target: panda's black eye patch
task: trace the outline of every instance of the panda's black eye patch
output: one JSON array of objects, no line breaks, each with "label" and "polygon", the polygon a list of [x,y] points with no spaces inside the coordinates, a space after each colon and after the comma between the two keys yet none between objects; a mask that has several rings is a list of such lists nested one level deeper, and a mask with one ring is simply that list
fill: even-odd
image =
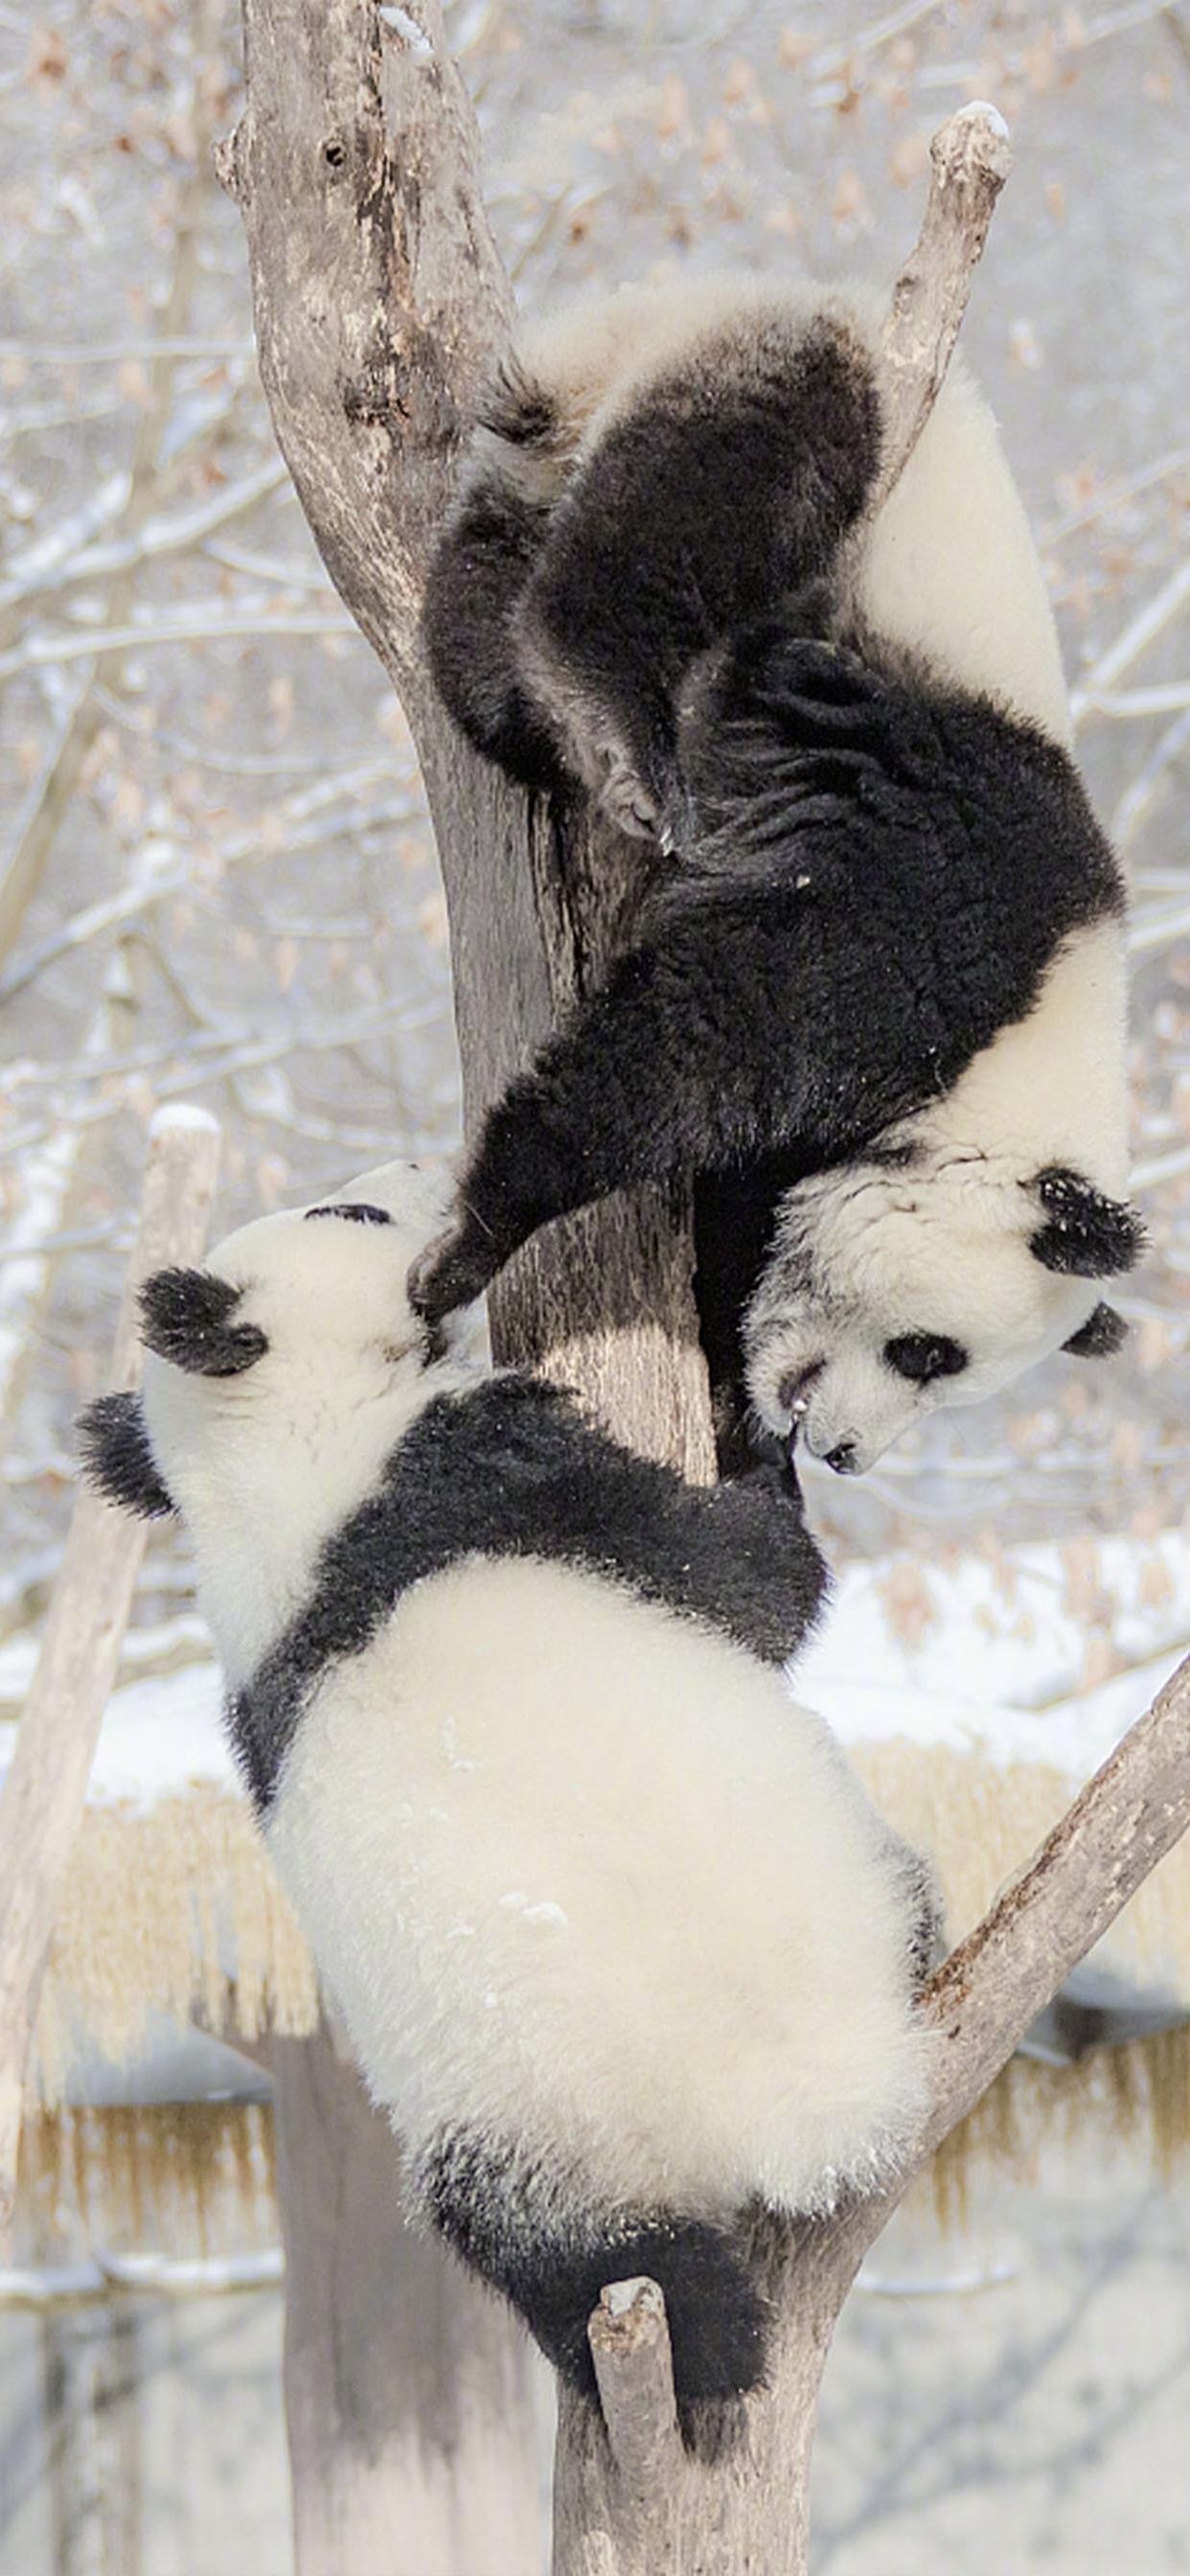
[{"label": "panda's black eye patch", "polygon": [[969,1362],[967,1350],[947,1335],[920,1332],[894,1337],[885,1344],[883,1354],[884,1362],[901,1377],[923,1387],[936,1380],[957,1375],[967,1368]]},{"label": "panda's black eye patch", "polygon": [[320,1205],[306,1210],[306,1221],[320,1217],[336,1217],[353,1222],[377,1225],[387,1225],[393,1222],[388,1212],[372,1204],[363,1202],[340,1202]]}]

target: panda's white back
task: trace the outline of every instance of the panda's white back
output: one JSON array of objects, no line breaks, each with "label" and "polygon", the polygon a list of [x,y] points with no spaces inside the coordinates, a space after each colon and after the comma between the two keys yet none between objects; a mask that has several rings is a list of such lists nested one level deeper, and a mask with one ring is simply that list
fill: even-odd
[{"label": "panda's white back", "polygon": [[857,547],[854,595],[855,613],[881,638],[919,654],[931,670],[1025,718],[1067,749],[1073,740],[1070,713],[1055,623],[1042,569],[1021,497],[1006,461],[991,407],[961,360],[956,358],[912,454]]},{"label": "panda's white back", "polygon": [[842,2179],[869,2183],[912,2135],[922,2100],[925,2040],[911,2013],[903,1864],[818,1721],[793,1706],[782,1680],[726,1641],[570,1567],[504,1559],[468,1563],[415,1586],[364,1653],[327,1669],[290,1750],[267,1828],[271,1850],[350,2029],[375,2097],[389,2107],[415,2154],[453,2123],[581,2164],[613,2201],[653,2193],[692,2209],[733,2208],[754,2192],[794,2209],[819,2204]]},{"label": "panda's white back", "polygon": [[[1028,519],[1001,445],[992,409],[960,357],[955,355],[914,453],[851,552],[848,611],[878,639],[919,655],[936,676],[992,699],[1068,748],[1071,740],[1069,707],[1054,619]],[[559,491],[571,462],[651,389],[684,365],[739,369],[752,336],[773,314],[804,319],[825,311],[845,317],[877,362],[886,307],[875,291],[854,282],[829,289],[798,283],[786,288],[729,273],[713,273],[668,285],[623,287],[526,329],[521,344],[529,369],[557,398],[566,428],[555,457]],[[503,450],[509,479],[541,478],[541,462],[522,450]]]}]

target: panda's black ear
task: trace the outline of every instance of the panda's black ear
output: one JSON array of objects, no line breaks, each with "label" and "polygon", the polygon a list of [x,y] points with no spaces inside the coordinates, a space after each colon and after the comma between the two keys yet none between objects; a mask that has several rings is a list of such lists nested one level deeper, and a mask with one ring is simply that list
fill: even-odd
[{"label": "panda's black ear", "polygon": [[258,1325],[232,1320],[244,1290],[204,1269],[176,1267],[159,1271],[146,1282],[140,1293],[142,1341],[152,1353],[186,1371],[220,1379],[246,1372],[268,1349],[267,1337]]},{"label": "panda's black ear", "polygon": [[1101,1302],[1093,1310],[1085,1324],[1062,1345],[1063,1352],[1082,1358],[1107,1358],[1117,1353],[1127,1338],[1129,1329],[1122,1316],[1107,1303]]},{"label": "panda's black ear", "polygon": [[1055,1166],[1039,1172],[1028,1186],[1040,1205],[1045,1221],[1029,1239],[1029,1249],[1045,1268],[1063,1275],[1095,1279],[1120,1275],[1132,1269],[1145,1247],[1144,1227],[1138,1212],[1127,1203],[1110,1198],[1073,1170]]},{"label": "panda's black ear", "polygon": [[94,1400],[80,1415],[77,1426],[84,1478],[110,1502],[149,1520],[170,1515],[177,1509],[154,1462],[140,1399],[133,1392],[114,1392]]}]

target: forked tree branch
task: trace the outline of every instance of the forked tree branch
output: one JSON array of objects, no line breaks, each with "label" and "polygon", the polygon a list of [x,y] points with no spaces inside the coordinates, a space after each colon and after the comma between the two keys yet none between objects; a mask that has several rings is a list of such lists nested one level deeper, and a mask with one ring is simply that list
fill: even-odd
[{"label": "forked tree branch", "polygon": [[[450,906],[456,1005],[469,1122],[519,1065],[584,978],[600,975],[639,883],[639,856],[577,824],[550,822],[470,753],[435,700],[417,651],[416,618],[425,566],[478,379],[508,333],[510,302],[482,209],[472,117],[444,47],[438,0],[245,0],[249,105],[224,167],[246,216],[264,379],[283,448],[333,580],[402,691],[425,768]],[[766,2241],[777,2329],[771,2386],[749,2404],[747,2442],[717,2471],[691,2463],[677,2441],[663,2306],[654,2285],[609,2285],[590,2331],[607,2428],[563,2392],[555,2493],[555,2576],[732,2576],[748,2568],[789,2576],[805,2568],[807,2466],[823,2359],[857,2265],[893,2205],[886,2200]],[[1028,1870],[938,1975],[925,2004],[939,2030],[937,2091],[923,2156],[980,2096],[1034,2016],[1190,1817],[1188,1684],[1182,1675],[1089,1787]],[[700,1476],[711,1471],[710,1411],[692,1323],[689,1233],[654,1205],[549,1230],[502,1282],[492,1305],[496,1350],[553,1367],[577,1384],[619,1436]],[[934,140],[932,186],[920,239],[895,288],[885,341],[886,431],[882,494],[904,468],[944,376],[1010,154],[997,111],[975,105],[953,117]]]}]

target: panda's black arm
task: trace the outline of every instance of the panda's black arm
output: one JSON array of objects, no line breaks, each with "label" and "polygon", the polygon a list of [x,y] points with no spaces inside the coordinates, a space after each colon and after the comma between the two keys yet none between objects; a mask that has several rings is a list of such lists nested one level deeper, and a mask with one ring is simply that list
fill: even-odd
[{"label": "panda's black arm", "polygon": [[685,913],[661,934],[628,952],[488,1114],[459,1188],[453,1224],[418,1264],[410,1285],[416,1306],[433,1321],[477,1297],[509,1258],[541,1225],[619,1190],[684,1172],[744,1163],[788,1141],[801,1124],[813,1068],[803,1032],[814,1027],[797,930],[779,897],[761,905],[737,897],[719,902],[684,897]]},{"label": "panda's black arm", "polygon": [[512,621],[543,547],[549,522],[549,510],[531,503],[494,474],[481,478],[459,503],[441,535],[430,569],[423,611],[423,631],[433,677],[451,714],[477,748],[530,790],[561,790],[570,784],[558,744],[545,716],[521,686],[517,673]]},{"label": "panda's black arm", "polygon": [[692,1552],[690,1610],[725,1630],[764,1661],[784,1665],[800,1650],[826,1603],[830,1576],[804,1520],[802,1496],[792,1464],[759,1466],[700,1497],[706,1544]]},{"label": "panda's black arm", "polygon": [[758,1444],[747,1391],[741,1320],[763,1271],[774,1233],[778,1204],[785,1191],[805,1176],[805,1156],[795,1151],[767,1155],[727,1170],[705,1170],[695,1175],[693,1198],[695,1267],[694,1290],[701,1343],[707,1366],[720,1477],[735,1477],[756,1467]]}]

